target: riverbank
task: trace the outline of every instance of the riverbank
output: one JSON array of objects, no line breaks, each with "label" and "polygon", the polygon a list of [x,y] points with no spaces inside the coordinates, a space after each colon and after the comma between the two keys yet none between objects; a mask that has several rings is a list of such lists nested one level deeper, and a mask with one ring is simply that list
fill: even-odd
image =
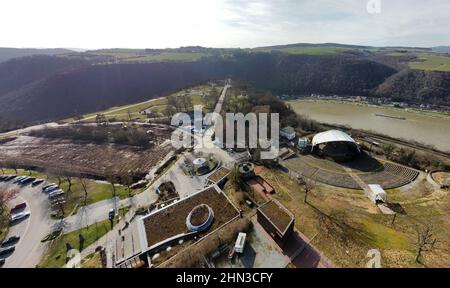
[{"label": "riverbank", "polygon": [[[425,112],[402,108],[398,108],[391,106],[380,106],[364,104],[356,102],[339,101],[333,100],[301,99],[286,102],[292,106],[295,112],[308,117],[321,123],[351,127],[355,129],[368,131],[398,139],[400,138],[432,146],[441,151],[450,151],[450,116],[444,113],[434,112],[429,111]],[[387,115],[391,117],[379,117],[376,115]],[[405,119],[400,121],[394,118]]]}]

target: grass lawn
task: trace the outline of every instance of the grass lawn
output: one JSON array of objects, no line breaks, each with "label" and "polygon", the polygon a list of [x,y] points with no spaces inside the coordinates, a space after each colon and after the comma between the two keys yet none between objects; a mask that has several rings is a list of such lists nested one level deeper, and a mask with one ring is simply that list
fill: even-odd
[{"label": "grass lawn", "polygon": [[[62,267],[66,262],[67,244],[69,244],[72,249],[76,249],[80,251],[94,243],[104,235],[111,230],[111,224],[109,220],[105,220],[81,229],[62,235],[54,240],[50,245],[48,250],[44,257],[40,262],[39,267],[46,268],[55,268]],[[125,214],[129,211],[130,207],[124,207],[119,209],[119,211],[113,221],[113,225],[116,225]],[[96,265],[96,260],[88,259],[88,265]],[[79,238],[80,233],[84,238],[84,242],[82,248]]]},{"label": "grass lawn", "polygon": [[102,264],[100,252],[96,252],[92,254],[87,256],[86,258],[82,259],[81,263],[81,267],[84,268],[102,268]]},{"label": "grass lawn", "polygon": [[[57,268],[62,267],[66,264],[67,246],[65,245],[69,244],[72,249],[76,249],[80,251],[92,244],[104,235],[111,230],[110,220],[106,220],[92,225],[87,227],[61,236],[51,243],[47,252],[42,261],[40,262],[39,267],[46,268]],[[80,233],[84,238],[83,247],[80,247],[80,242],[79,237]]]}]

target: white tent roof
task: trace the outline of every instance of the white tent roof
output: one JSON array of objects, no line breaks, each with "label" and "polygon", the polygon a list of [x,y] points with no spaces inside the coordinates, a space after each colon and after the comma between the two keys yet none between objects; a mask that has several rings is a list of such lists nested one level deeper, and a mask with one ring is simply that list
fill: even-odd
[{"label": "white tent roof", "polygon": [[341,131],[337,130],[331,130],[325,132],[319,133],[315,135],[312,141],[312,145],[314,146],[320,144],[332,142],[350,142],[355,143],[354,139],[352,138],[347,134]]}]

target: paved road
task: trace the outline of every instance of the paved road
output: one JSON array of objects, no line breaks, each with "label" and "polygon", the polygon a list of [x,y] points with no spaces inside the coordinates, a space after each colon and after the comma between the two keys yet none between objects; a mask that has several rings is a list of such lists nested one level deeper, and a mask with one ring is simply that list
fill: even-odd
[{"label": "paved road", "polygon": [[[10,228],[7,238],[16,235],[21,237],[19,242],[16,244],[16,248],[14,253],[6,259],[5,268],[34,268],[40,261],[42,256],[46,250],[46,243],[41,243],[41,240],[52,231],[57,222],[49,217],[49,205],[46,195],[41,192],[41,185],[34,187],[27,186],[19,191],[19,196],[11,201],[11,207],[19,203],[26,202],[28,207],[25,209],[31,211],[31,215]],[[0,185],[13,187],[16,184],[9,184],[1,183]]]},{"label": "paved road", "polygon": [[112,198],[97,202],[87,206],[80,207],[76,214],[70,216],[65,218],[63,223],[64,229],[64,233],[66,234],[79,229],[89,226],[98,222],[103,221],[108,219],[108,213],[110,209],[114,208],[115,204],[114,201],[117,201],[118,208],[129,206],[131,205],[131,199],[129,198],[120,200],[117,196],[115,200]]},{"label": "paved road", "polygon": [[42,129],[46,127],[56,127],[60,125],[55,122],[50,122],[48,123],[42,124],[28,127],[20,129],[2,133],[0,133],[0,138],[4,138],[14,136],[16,136],[23,133],[29,132],[33,130],[37,130]]}]

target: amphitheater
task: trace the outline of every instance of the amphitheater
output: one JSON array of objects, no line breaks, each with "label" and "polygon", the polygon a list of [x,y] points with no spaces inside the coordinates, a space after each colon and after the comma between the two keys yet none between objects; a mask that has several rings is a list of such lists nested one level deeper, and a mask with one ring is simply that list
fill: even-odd
[{"label": "amphitheater", "polygon": [[353,178],[350,173],[356,174],[365,184],[379,184],[385,189],[394,189],[408,184],[414,181],[419,175],[418,171],[399,165],[389,162],[384,162],[363,154],[356,159],[352,161],[344,163],[339,163],[325,159],[312,155],[301,156],[290,159],[282,163],[285,167],[289,169],[292,173],[312,179],[319,182],[338,187],[352,189],[361,189],[360,185]]}]

